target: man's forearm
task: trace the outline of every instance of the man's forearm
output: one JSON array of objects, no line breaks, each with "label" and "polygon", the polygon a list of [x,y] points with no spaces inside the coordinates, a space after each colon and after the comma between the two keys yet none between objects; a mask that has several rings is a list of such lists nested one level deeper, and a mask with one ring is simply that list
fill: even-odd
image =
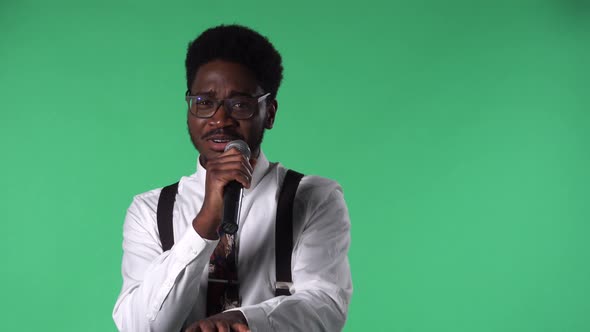
[{"label": "man's forearm", "polygon": [[[120,295],[112,315],[120,331],[170,331],[179,329],[198,296],[198,284],[216,243],[209,243],[199,238],[191,227],[181,240],[168,252],[155,257],[148,265],[144,265],[149,258],[141,256],[146,252],[135,252],[131,249],[125,252],[123,266],[124,288]],[[133,248],[138,246],[129,246]]]}]

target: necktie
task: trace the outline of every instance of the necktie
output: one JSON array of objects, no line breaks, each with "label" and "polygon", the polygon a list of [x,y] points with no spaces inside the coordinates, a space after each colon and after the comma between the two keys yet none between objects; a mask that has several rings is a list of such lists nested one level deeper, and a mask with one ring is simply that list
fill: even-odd
[{"label": "necktie", "polygon": [[234,235],[225,234],[221,234],[219,243],[211,256],[209,266],[209,277],[207,295],[207,317],[229,309],[241,306],[241,299],[239,295],[239,286],[237,272],[237,253],[235,239]]}]

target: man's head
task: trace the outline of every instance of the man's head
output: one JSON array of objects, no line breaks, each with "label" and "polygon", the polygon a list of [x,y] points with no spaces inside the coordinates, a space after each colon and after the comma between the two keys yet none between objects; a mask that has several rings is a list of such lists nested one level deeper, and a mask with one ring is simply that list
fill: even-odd
[{"label": "man's head", "polygon": [[[252,156],[256,157],[259,151],[265,129],[272,128],[277,108],[276,95],[282,79],[282,71],[281,56],[267,39],[251,29],[235,25],[225,26],[221,25],[205,31],[189,45],[185,64],[186,68],[188,95],[199,97],[189,99],[193,106],[187,113],[187,120],[189,131],[193,144],[199,151],[202,165],[206,165],[207,160],[221,154],[228,140],[243,139],[248,143],[252,151]],[[256,109],[249,118],[245,119],[239,115],[238,109],[242,106],[241,99]],[[202,111],[207,107],[217,109],[214,113]],[[229,100],[232,102],[216,103],[223,100]]]}]

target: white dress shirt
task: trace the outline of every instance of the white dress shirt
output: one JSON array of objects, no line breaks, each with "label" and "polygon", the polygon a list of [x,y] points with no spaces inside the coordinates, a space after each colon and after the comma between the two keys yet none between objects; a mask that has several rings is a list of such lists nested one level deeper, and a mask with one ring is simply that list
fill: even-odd
[{"label": "white dress shirt", "polygon": [[[250,188],[245,190],[241,208],[238,234],[238,272],[243,313],[252,331],[338,331],[343,328],[352,291],[351,275],[347,256],[350,240],[350,223],[347,209],[340,186],[335,181],[315,176],[304,176],[298,188],[294,204],[293,224],[294,244],[291,264],[293,283],[290,289],[292,295],[275,297],[275,215],[280,186],[287,170],[278,163],[271,163],[260,153]],[[192,222],[202,205],[205,191],[206,170],[197,162],[197,172],[190,176],[181,178],[173,211],[174,247],[163,253],[157,225],[156,214],[160,188],[136,196],[128,209],[123,229],[122,289],[114,308],[113,318],[120,331],[177,331],[195,321],[205,317],[206,299],[209,259],[219,240],[208,240],[200,237],[192,227]]]}]

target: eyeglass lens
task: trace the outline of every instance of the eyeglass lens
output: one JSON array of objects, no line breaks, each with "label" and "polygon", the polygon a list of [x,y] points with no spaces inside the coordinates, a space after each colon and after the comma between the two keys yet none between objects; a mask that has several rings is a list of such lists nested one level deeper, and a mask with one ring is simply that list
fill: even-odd
[{"label": "eyeglass lens", "polygon": [[236,119],[246,119],[252,116],[256,110],[258,103],[257,99],[250,97],[242,96],[238,96],[219,101],[218,101],[206,96],[196,96],[188,98],[189,108],[190,110],[195,116],[207,118],[212,116],[219,108],[223,104],[226,112],[230,112],[228,114]]}]

